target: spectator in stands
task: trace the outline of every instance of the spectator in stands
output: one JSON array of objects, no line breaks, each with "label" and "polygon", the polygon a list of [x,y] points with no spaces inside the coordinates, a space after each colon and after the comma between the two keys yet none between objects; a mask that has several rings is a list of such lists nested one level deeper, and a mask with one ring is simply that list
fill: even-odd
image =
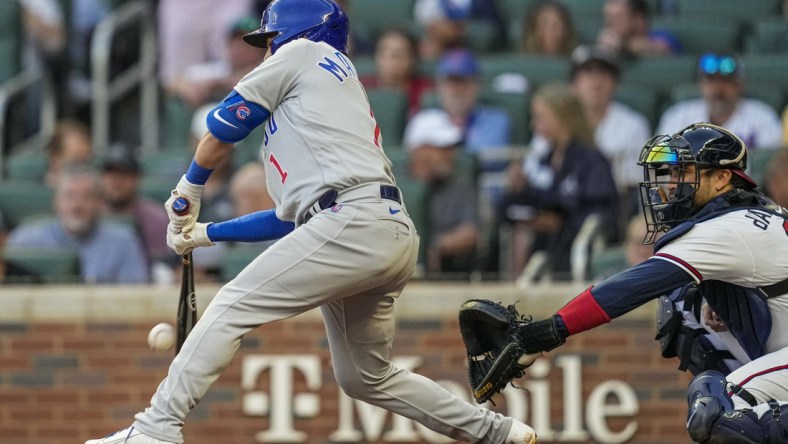
[{"label": "spectator in stands", "polygon": [[714,54],[709,53],[701,55],[698,62],[698,75],[701,98],[686,100],[672,105],[663,113],[658,126],[657,134],[672,134],[694,122],[706,122],[721,126],[737,134],[750,149],[779,147],[782,143],[782,128],[780,120],[775,111],[767,104],[759,100],[744,97],[745,82],[744,68],[737,56],[730,54]]},{"label": "spectator in stands", "polygon": [[62,120],[57,124],[53,135],[47,146],[48,164],[44,179],[44,183],[49,187],[54,188],[58,181],[58,175],[64,166],[74,163],[83,163],[91,161],[92,157],[92,142],[89,128],[82,123],[74,120]]},{"label": "spectator in stands", "polygon": [[586,119],[593,130],[596,145],[610,162],[619,191],[626,205],[622,209],[622,215],[627,218],[640,210],[638,185],[642,178],[642,172],[635,166],[639,159],[640,147],[652,136],[648,121],[642,114],[615,100],[615,94],[620,78],[620,68],[614,55],[603,48],[580,46],[572,54],[571,82],[574,92],[582,103]]},{"label": "spectator in stands", "polygon": [[536,3],[530,7],[524,18],[522,26],[522,38],[520,48],[521,52],[554,56],[568,56],[577,44],[577,37],[571,15],[564,4],[555,0],[547,0]]},{"label": "spectator in stands", "polygon": [[251,16],[246,16],[237,20],[229,27],[229,31],[225,39],[226,43],[226,57],[186,67],[176,76],[176,80],[170,84],[169,92],[179,98],[192,107],[196,108],[210,101],[218,100],[236,85],[240,79],[260,64],[263,60],[264,52],[259,48],[247,44],[243,39],[243,35],[259,29],[259,19]]},{"label": "spectator in stands", "polygon": [[127,220],[132,223],[141,238],[147,261],[151,268],[151,275],[156,282],[167,283],[173,281],[172,267],[178,259],[166,244],[166,234],[168,218],[162,204],[140,195],[139,188],[142,173],[141,166],[128,147],[117,145],[111,148],[101,164],[101,172],[100,177],[104,214]]},{"label": "spectator in stands", "polygon": [[[60,108],[59,114],[84,120],[88,118],[88,105],[90,98],[90,43],[94,29],[110,12],[105,1],[97,0],[72,0],[68,2],[53,0],[21,0],[26,41],[23,51],[25,69],[48,72],[58,98],[57,104]],[[64,9],[67,4],[70,9]]]},{"label": "spectator in stands", "polygon": [[772,158],[769,164],[766,176],[766,194],[773,199],[776,203],[784,208],[788,208],[788,149],[780,149]]},{"label": "spectator in stands", "polygon": [[[509,189],[500,206],[499,219],[513,223],[515,233],[513,265],[516,273],[522,269],[531,252],[546,251],[554,279],[567,278],[570,271],[570,249],[573,241],[587,217],[592,214],[600,214],[602,227],[606,228],[608,237],[613,236],[618,216],[618,195],[609,162],[595,146],[593,132],[582,111],[582,105],[569,86],[561,84],[551,84],[537,90],[531,102],[531,123],[534,133],[547,141],[548,151],[531,153],[522,164],[516,163],[509,168]],[[529,238],[534,239],[530,248],[526,245]]]},{"label": "spectator in stands", "polygon": [[[440,59],[436,71],[436,88],[440,105],[440,109],[425,109],[413,116],[408,125],[419,125],[421,119],[435,119],[434,115],[447,115],[452,125],[460,129],[463,137],[465,150],[478,154],[485,149],[506,146],[510,144],[510,120],[506,112],[500,109],[481,105],[479,101],[480,86],[480,69],[475,56],[468,49],[457,49],[448,52]],[[484,166],[492,168],[496,166]]]},{"label": "spectator in stands", "polygon": [[467,278],[474,267],[477,247],[479,240],[479,226],[475,185],[471,179],[459,174],[455,166],[455,158],[462,140],[462,130],[450,123],[446,114],[432,114],[409,125],[405,134],[405,142],[410,154],[410,176],[429,185],[430,200],[428,223],[429,243],[426,247],[427,255],[427,272],[436,276],[456,277]]},{"label": "spectator in stands", "polygon": [[468,21],[486,22],[498,33],[493,38],[493,42],[506,42],[506,25],[503,21],[496,7],[496,2],[485,0],[464,0],[456,1],[434,0],[416,0],[414,7],[414,19],[423,30],[420,45],[420,54],[426,60],[436,60],[447,50],[457,48],[465,45],[465,34]]},{"label": "spectator in stands", "polygon": [[418,44],[415,38],[403,29],[393,28],[385,31],[381,34],[377,42],[374,55],[376,71],[374,75],[361,77],[361,82],[367,89],[386,88],[400,91],[408,96],[408,115],[412,117],[421,107],[421,99],[422,95],[433,88],[433,81],[428,77],[422,76],[419,72],[419,59]]},{"label": "spectator in stands", "polygon": [[682,49],[680,42],[674,34],[666,30],[658,30],[650,29],[648,3],[644,0],[607,0],[604,5],[604,25],[597,38],[597,44],[605,47],[623,57],[634,57],[646,55],[667,55],[680,53]]},{"label": "spectator in stands", "polygon": [[275,203],[267,191],[266,182],[265,170],[260,162],[250,162],[238,169],[233,175],[230,181],[230,197],[233,203],[234,217],[238,217],[256,212],[275,208]]},{"label": "spectator in stands", "polygon": [[75,164],[67,167],[60,173],[56,186],[54,202],[55,220],[33,222],[19,226],[12,231],[8,239],[7,245],[17,247],[48,248],[68,248],[79,252],[81,277],[85,283],[142,283],[149,282],[149,272],[142,244],[134,231],[127,226],[102,220],[101,215],[101,198],[99,180],[94,171],[86,165]]},{"label": "spectator in stands", "polygon": [[158,4],[159,71],[161,82],[167,91],[177,88],[177,82],[184,72],[193,66],[216,61],[228,60],[227,30],[238,20],[252,13],[252,0],[237,0],[221,3],[220,8],[215,0],[160,0]]}]

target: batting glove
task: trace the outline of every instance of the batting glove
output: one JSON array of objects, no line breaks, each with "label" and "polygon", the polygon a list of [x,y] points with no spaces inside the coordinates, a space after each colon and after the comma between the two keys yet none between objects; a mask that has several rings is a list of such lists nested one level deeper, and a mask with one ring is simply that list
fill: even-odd
[{"label": "batting glove", "polygon": [[[187,227],[196,223],[199,214],[200,206],[200,200],[204,189],[204,185],[196,185],[188,181],[184,175],[180,180],[176,187],[172,192],[170,198],[166,201],[165,206],[169,219],[171,228],[178,232],[182,231]],[[189,203],[188,211],[182,215],[178,215],[173,211],[172,206],[175,200],[180,197],[184,197]]]},{"label": "batting glove", "polygon": [[208,238],[207,228],[210,223],[195,223],[191,228],[176,233],[173,229],[168,229],[167,236],[167,245],[179,255],[183,255],[188,253],[198,247],[209,247],[216,244]]}]

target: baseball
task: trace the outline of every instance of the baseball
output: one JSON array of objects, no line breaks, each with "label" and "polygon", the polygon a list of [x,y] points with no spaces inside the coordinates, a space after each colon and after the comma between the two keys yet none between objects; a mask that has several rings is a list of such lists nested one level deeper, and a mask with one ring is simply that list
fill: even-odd
[{"label": "baseball", "polygon": [[169,350],[174,346],[176,339],[176,334],[175,329],[171,324],[165,323],[159,323],[151,329],[148,335],[148,343],[151,349],[157,351],[164,351]]}]

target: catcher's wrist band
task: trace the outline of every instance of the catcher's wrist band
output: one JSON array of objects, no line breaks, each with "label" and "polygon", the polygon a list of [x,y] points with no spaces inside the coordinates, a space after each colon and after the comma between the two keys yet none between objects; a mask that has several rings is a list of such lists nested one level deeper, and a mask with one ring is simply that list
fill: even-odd
[{"label": "catcher's wrist band", "polygon": [[565,343],[565,337],[559,332],[558,328],[557,315],[553,317],[539,321],[519,325],[518,335],[521,347],[529,354],[552,350]]},{"label": "catcher's wrist band", "polygon": [[555,314],[560,315],[570,335],[585,331],[611,321],[611,317],[601,307],[591,292],[592,287],[589,287],[583,292],[568,303]]}]

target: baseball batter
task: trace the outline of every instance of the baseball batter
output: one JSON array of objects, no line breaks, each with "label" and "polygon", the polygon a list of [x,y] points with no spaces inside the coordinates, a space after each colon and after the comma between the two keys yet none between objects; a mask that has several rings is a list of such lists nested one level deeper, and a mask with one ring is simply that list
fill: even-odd
[{"label": "baseball batter", "polygon": [[688,434],[700,443],[788,443],[788,422],[784,415],[788,415],[788,213],[757,190],[756,182],[745,174],[747,154],[746,145],[733,133],[711,124],[698,123],[670,136],[656,136],[644,146],[640,159],[646,177],[641,184],[642,203],[649,231],[646,242],[653,242],[658,231],[665,234],[656,242],[653,257],[581,293],[550,318],[521,326],[521,348],[531,354],[559,347],[567,337],[597,327],[649,301],[663,296],[658,337],[665,357],[679,357],[680,368],[696,375],[689,387]]},{"label": "baseball batter", "polygon": [[[208,132],[200,143],[193,162],[166,204],[170,218],[168,244],[179,254],[220,241],[257,241],[281,238],[219,291],[186,341],[146,410],[138,414],[133,426],[88,444],[106,443],[161,444],[183,442],[182,427],[188,412],[196,405],[234,356],[243,335],[260,325],[291,317],[320,306],[327,333],[336,379],[346,394],[415,420],[440,433],[462,441],[485,443],[536,443],[534,431],[525,424],[463,401],[427,378],[393,367],[389,360],[395,322],[393,305],[414,270],[419,241],[381,145],[382,137],[354,68],[347,56],[348,19],[333,0],[273,0],[263,14],[261,29],[244,37],[248,43],[268,49],[263,63],[246,76],[208,116]],[[213,169],[237,143],[259,125],[266,126],[260,160],[265,163],[268,189],[276,204],[276,210],[254,213],[230,221],[208,224],[196,223],[203,185]],[[190,203],[188,215],[176,215],[170,208],[176,197],[185,197]]]}]

